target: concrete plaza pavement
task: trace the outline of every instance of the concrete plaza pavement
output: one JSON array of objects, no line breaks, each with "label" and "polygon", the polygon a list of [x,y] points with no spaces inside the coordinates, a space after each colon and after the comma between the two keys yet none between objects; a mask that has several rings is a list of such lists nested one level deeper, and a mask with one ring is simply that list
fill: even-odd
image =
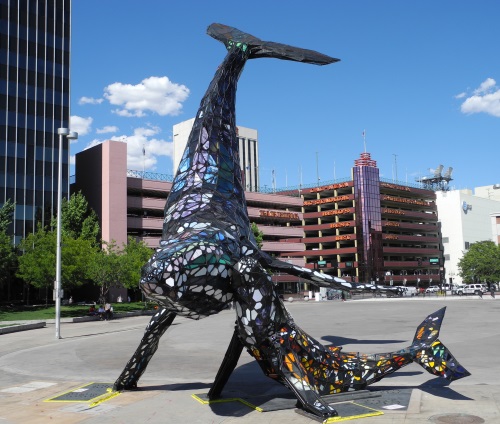
[{"label": "concrete plaza pavement", "polygon": [[[226,350],[233,331],[235,311],[229,310],[197,322],[178,317],[162,339],[157,352],[139,383],[140,391],[125,392],[94,407],[81,403],[43,401],[92,382],[113,383],[137,346],[150,317],[144,316],[106,321],[61,324],[61,339],[56,341],[54,324],[49,322],[45,328],[0,335],[0,424],[51,423],[204,423],[246,424],[250,423],[303,424],[315,422],[288,409],[261,413],[239,402],[208,405],[197,402],[191,395],[208,392]],[[447,305],[447,310],[439,338],[472,375],[452,383],[433,377],[416,364],[412,364],[371,386],[369,390],[390,390],[413,389],[408,406],[405,410],[382,410],[384,415],[349,421],[369,424],[402,423],[500,423],[500,301],[484,295],[484,299],[444,297],[391,299],[285,303],[297,324],[324,344],[342,345],[345,351],[372,353],[393,351],[407,346],[413,338],[417,325],[429,314]],[[268,394],[280,396],[288,392],[282,386],[265,377],[256,362],[244,351],[223,393],[225,397],[254,396]]]}]

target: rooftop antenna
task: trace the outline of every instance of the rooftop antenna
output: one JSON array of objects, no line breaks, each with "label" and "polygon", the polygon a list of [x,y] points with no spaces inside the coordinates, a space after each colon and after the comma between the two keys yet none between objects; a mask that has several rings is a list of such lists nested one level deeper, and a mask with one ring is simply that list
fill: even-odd
[{"label": "rooftop antenna", "polygon": [[298,190],[299,196],[301,195],[302,181],[302,167],[303,166],[299,165],[299,188]]},{"label": "rooftop antenna", "polygon": [[318,157],[318,153],[316,150],[316,165],[317,181],[317,185],[319,188],[320,183],[319,170]]},{"label": "rooftop antenna", "polygon": [[143,176],[142,176],[144,180],[145,166],[145,145],[143,142],[142,154],[143,152]]},{"label": "rooftop antenna", "polygon": [[394,158],[394,174],[396,183],[398,181],[397,168],[397,156],[398,156],[397,154],[393,154]]},{"label": "rooftop antenna", "polygon": [[363,130],[362,136],[363,136],[364,149],[364,153],[366,153],[366,130]]}]

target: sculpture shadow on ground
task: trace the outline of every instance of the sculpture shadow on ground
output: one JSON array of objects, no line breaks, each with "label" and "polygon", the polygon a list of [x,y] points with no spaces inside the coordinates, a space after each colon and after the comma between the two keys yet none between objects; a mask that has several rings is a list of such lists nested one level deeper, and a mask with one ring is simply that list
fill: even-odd
[{"label": "sculpture shadow on ground", "polygon": [[351,338],[339,336],[322,336],[321,339],[329,343],[333,346],[341,347],[342,346],[352,344],[357,344],[378,345],[400,343],[405,343],[409,340],[400,340],[392,339],[388,340],[372,339],[361,339]]}]

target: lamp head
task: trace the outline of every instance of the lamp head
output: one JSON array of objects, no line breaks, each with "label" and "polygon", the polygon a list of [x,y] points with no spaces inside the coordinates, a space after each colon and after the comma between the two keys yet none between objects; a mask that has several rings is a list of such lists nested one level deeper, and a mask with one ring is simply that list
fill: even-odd
[{"label": "lamp head", "polygon": [[78,133],[73,131],[71,132],[69,132],[66,136],[67,138],[71,140],[75,140],[78,139]]}]

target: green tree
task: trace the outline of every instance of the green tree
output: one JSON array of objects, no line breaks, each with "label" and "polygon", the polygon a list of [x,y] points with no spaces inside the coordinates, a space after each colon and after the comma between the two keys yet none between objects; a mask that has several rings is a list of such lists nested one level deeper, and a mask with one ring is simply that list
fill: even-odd
[{"label": "green tree", "polygon": [[42,289],[43,288],[47,289],[53,286],[55,278],[56,255],[55,251],[56,239],[55,232],[47,231],[40,225],[36,232],[30,234],[20,242],[19,248],[22,254],[19,258],[19,266],[17,276],[36,288]]},{"label": "green tree", "polygon": [[11,270],[15,268],[17,260],[15,249],[12,243],[12,238],[4,231],[0,231],[0,285],[7,280],[7,277]]},{"label": "green tree", "polygon": [[495,243],[489,240],[485,241],[477,242],[471,245],[469,250],[463,255],[458,264],[460,275],[466,283],[479,282],[496,282],[500,281],[500,246],[495,245]]},{"label": "green tree", "polygon": [[263,232],[259,230],[257,224],[252,222],[251,224],[251,228],[254,236],[256,240],[257,244],[258,247],[261,248],[263,243]]},{"label": "green tree", "polygon": [[12,217],[14,212],[15,206],[15,204],[8,199],[7,200],[0,208],[0,232],[4,231],[5,233],[7,230],[8,225],[12,222]]},{"label": "green tree", "polygon": [[0,293],[2,293],[6,284],[13,279],[17,266],[17,257],[15,248],[12,242],[12,238],[7,233],[8,226],[11,222],[14,209],[14,204],[8,200],[0,209]]},{"label": "green tree", "polygon": [[[82,238],[87,240],[91,240],[97,246],[100,242],[99,238],[100,230],[97,214],[89,206],[85,196],[80,192],[76,193],[73,193],[68,200],[64,198],[61,205],[61,210],[62,214],[61,218],[62,224],[62,233],[74,239]],[[52,227],[56,228],[56,224],[54,221]]]},{"label": "green tree", "polygon": [[106,243],[103,250],[96,252],[88,267],[90,279],[100,287],[100,303],[104,302],[111,287],[123,287],[131,289],[136,288],[140,280],[141,270],[152,254],[152,251],[145,243],[137,241],[133,238],[129,236],[128,243],[119,248],[114,242]]},{"label": "green tree", "polygon": [[142,267],[144,266],[151,256],[153,252],[146,244],[129,236],[127,244],[123,246],[122,253],[120,257],[122,274],[121,281],[124,287],[131,289],[137,288],[140,280]]},{"label": "green tree", "polygon": [[104,249],[95,252],[88,268],[88,275],[91,280],[100,287],[100,303],[104,303],[105,300],[110,288],[114,286],[118,286],[121,287],[122,271],[120,266],[121,264],[120,256],[121,252],[114,242],[104,243]]},{"label": "green tree", "polygon": [[[19,265],[17,276],[36,288],[48,291],[53,288],[56,272],[56,233],[39,226],[36,232],[29,235],[21,241],[19,248],[23,253],[19,258]],[[61,255],[61,281],[63,289],[68,289],[80,285],[88,280],[88,268],[95,255],[96,250],[91,241],[82,238],[74,239],[63,233]]]}]

